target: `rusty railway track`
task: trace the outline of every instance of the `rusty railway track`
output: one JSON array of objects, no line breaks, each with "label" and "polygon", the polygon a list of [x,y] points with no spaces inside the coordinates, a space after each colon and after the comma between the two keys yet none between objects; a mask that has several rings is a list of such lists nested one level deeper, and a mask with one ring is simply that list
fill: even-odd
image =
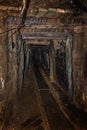
[{"label": "rusty railway track", "polygon": [[[51,93],[55,100],[58,105],[58,106],[63,114],[70,123],[75,130],[82,130],[73,122],[72,121],[64,109],[63,105],[60,99],[60,97],[58,93],[59,92],[56,92],[54,88],[50,82],[49,81],[47,77],[46,76],[46,75],[42,69],[40,69],[40,72],[42,76],[47,84],[49,88]],[[66,92],[65,94],[67,95]],[[59,85],[59,87],[60,87],[60,86]]]},{"label": "rusty railway track", "polygon": [[[36,71],[37,83],[38,83],[38,86],[39,88],[38,88],[38,91],[39,91],[39,97],[40,97],[43,106],[44,108],[44,111],[45,111],[47,117],[46,117],[48,121],[49,126],[50,130],[60,130],[61,128],[59,127],[59,128],[57,128],[58,126],[57,127],[55,126],[55,128],[52,128],[54,126],[52,125],[52,121],[55,122],[55,121],[53,121],[53,120],[55,120],[55,118],[51,119],[50,118],[52,118],[49,114],[52,114],[48,112],[50,111],[50,108],[49,108],[50,104],[52,105],[52,103],[53,103],[54,106],[53,107],[55,107],[56,106],[56,110],[58,108],[58,111],[60,111],[63,114],[64,117],[64,120],[68,120],[66,122],[68,122],[67,124],[68,124],[68,127],[70,127],[70,129],[69,130],[81,130],[77,127],[78,126],[72,122],[68,115],[67,114],[64,110],[58,95],[59,96],[56,91],[54,89],[49,81],[47,78],[46,74],[44,72],[41,68],[40,71],[38,71],[39,74],[38,75]],[[50,103],[49,106],[47,105],[48,108],[46,108],[46,104],[47,104],[47,102],[43,100],[46,100],[45,97],[42,96],[46,95],[45,93],[47,93],[48,98],[50,98],[52,100],[52,103],[51,103],[51,101],[49,100]],[[57,123],[54,123],[54,125],[57,125]],[[49,95],[48,93],[50,93],[50,97],[48,95]],[[47,109],[49,109],[48,111]],[[55,105],[55,104],[57,104]],[[55,111],[55,109],[54,110]],[[65,118],[67,118],[65,119]],[[48,99],[47,99],[48,100]],[[55,113],[55,112],[54,112]],[[53,113],[52,113],[53,114]],[[54,115],[53,115],[54,116]],[[60,117],[59,117],[60,118]],[[51,120],[52,120],[52,121]],[[69,124],[68,124],[69,123]]]}]

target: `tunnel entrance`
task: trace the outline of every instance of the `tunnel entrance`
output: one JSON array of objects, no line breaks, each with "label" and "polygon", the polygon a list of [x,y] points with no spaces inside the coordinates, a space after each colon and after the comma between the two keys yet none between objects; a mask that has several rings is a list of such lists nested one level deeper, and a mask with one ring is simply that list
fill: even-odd
[{"label": "tunnel entrance", "polygon": [[42,45],[38,44],[38,45],[31,44],[30,47],[30,66],[41,67],[45,70],[48,71],[49,69],[49,45]]},{"label": "tunnel entrance", "polygon": [[[33,40],[33,43],[31,39],[30,42],[32,42],[28,44],[29,40],[24,39],[25,41],[25,46],[29,46],[29,68],[37,66],[36,68],[43,68],[48,75],[50,79],[51,82],[55,82],[57,79],[57,81],[60,85],[70,96],[71,98],[73,95],[72,76],[72,60],[71,62],[72,56],[72,36],[70,35],[64,35],[64,37],[61,37],[59,40],[59,36],[56,40],[52,39],[49,40],[45,39],[45,41],[41,39],[39,40]],[[28,55],[24,56],[27,57],[27,56]],[[40,42],[41,40],[41,44]]]},{"label": "tunnel entrance", "polygon": [[[72,56],[72,36],[70,35],[64,35],[64,37],[59,38],[59,37],[55,40],[50,38],[49,40],[45,39],[45,41],[41,39],[37,40],[34,39],[29,41],[28,39],[23,39],[23,36],[22,38],[25,42],[24,48],[22,52],[24,52],[21,54],[25,55],[21,61],[25,63],[23,63],[24,68],[21,70],[27,70],[29,68],[33,67],[31,66],[36,66],[36,68],[43,68],[48,75],[51,82],[55,82],[57,80],[61,87],[68,93],[70,97],[73,97],[73,93],[72,78],[72,60],[71,62]],[[27,69],[25,67],[27,66]],[[56,44],[55,42],[56,40]]]}]

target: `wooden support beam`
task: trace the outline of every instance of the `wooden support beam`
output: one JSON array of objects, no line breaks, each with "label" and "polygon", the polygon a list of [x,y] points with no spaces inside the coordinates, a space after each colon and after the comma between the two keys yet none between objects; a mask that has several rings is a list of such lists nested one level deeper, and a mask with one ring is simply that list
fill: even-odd
[{"label": "wooden support beam", "polygon": [[53,82],[54,82],[55,78],[55,52],[54,45],[53,41],[50,41],[50,49],[49,53],[50,67],[50,81]]},{"label": "wooden support beam", "polygon": [[26,40],[25,44],[29,44],[36,45],[49,45],[49,41],[45,40],[43,41],[31,40]]},{"label": "wooden support beam", "polygon": [[53,33],[55,32],[51,33],[46,32],[42,33],[44,32],[34,33],[30,33],[26,32],[28,33],[22,33],[22,38],[25,40],[31,40],[29,39],[34,40],[39,39],[40,40],[41,39],[46,40],[55,39],[53,40],[57,39],[61,40],[66,39],[69,34],[67,33],[68,34],[62,33]]},{"label": "wooden support beam", "polygon": [[50,40],[64,40],[66,38],[62,37],[48,37],[44,36],[46,37],[40,36],[42,37],[38,36],[30,36],[26,37],[28,36],[23,36],[24,41],[25,40],[38,39],[47,40],[45,39]]},{"label": "wooden support beam", "polygon": [[72,11],[71,11],[67,9],[56,8],[52,8],[48,7],[50,8],[44,8],[40,7],[38,8],[34,7],[32,8],[31,6],[29,11],[28,9],[28,16],[42,17],[52,18],[56,18],[60,15],[67,14],[72,14]]},{"label": "wooden support beam", "polygon": [[0,5],[0,11],[16,11],[16,12],[21,10],[21,7],[16,7],[8,6]]},{"label": "wooden support beam", "polygon": [[[58,24],[59,20],[60,19],[52,18],[43,18],[31,17],[27,17],[25,23],[25,25],[49,25],[47,24],[53,25],[51,24],[55,25],[53,24]],[[19,24],[21,17],[17,16],[9,16],[6,20],[6,22],[12,24],[10,23],[15,24],[13,23],[18,24]]]}]

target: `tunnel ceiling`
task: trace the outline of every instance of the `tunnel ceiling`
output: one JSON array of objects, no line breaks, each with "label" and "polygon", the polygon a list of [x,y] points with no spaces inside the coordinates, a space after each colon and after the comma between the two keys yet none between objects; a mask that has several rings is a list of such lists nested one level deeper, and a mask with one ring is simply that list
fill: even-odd
[{"label": "tunnel ceiling", "polygon": [[[57,27],[53,25],[59,25],[61,23],[65,24],[65,23],[69,24],[73,22],[77,24],[78,23],[86,23],[87,25],[87,0],[30,0],[29,7],[27,11],[27,15],[29,19],[27,20],[26,18],[26,23],[29,24],[33,24],[31,27],[31,29],[35,30],[35,28],[39,28],[37,29],[39,30],[43,29],[45,30],[53,27],[54,31]],[[6,16],[13,16],[11,17],[17,16],[19,17],[24,4],[24,1],[28,1],[26,0],[0,0],[0,12],[6,12]],[[18,21],[18,19],[16,19],[16,23],[19,24]],[[49,20],[49,18],[51,18],[54,20]],[[82,16],[80,17],[78,19],[78,16]],[[34,25],[35,23],[36,27],[34,27]],[[48,27],[47,24],[49,25],[49,28],[46,27]],[[46,18],[46,20],[44,19],[42,18]],[[24,15],[23,19],[25,17]],[[19,20],[20,22],[20,17]],[[12,20],[11,18],[10,21]],[[14,20],[13,23],[15,22]],[[32,19],[33,18],[35,19]],[[37,26],[38,25],[38,27]]]},{"label": "tunnel ceiling", "polygon": [[[62,1],[58,0],[31,0],[31,7],[35,7],[34,8],[38,7],[39,9],[39,7],[50,8],[56,8],[64,5],[65,4],[69,3],[69,0],[60,0]],[[22,5],[22,1],[24,0],[0,0],[0,5],[10,6],[14,6],[12,7],[16,6],[17,6],[17,7]]]},{"label": "tunnel ceiling", "polygon": [[57,8],[63,5],[64,4],[68,3],[68,0],[60,0],[62,1],[58,0],[32,0],[31,3],[32,8],[33,7],[37,7],[40,8],[38,7],[47,8]]},{"label": "tunnel ceiling", "polygon": [[[75,9],[76,11],[79,10],[86,12],[87,12],[87,0],[31,0],[30,3],[30,9],[43,8],[47,9],[50,8],[56,8],[54,9],[58,8],[63,9],[67,9],[72,10],[73,8],[73,12]],[[0,6],[4,6],[15,7],[21,7],[23,5],[23,1],[27,1],[25,0],[0,0]]]},{"label": "tunnel ceiling", "polygon": [[70,12],[74,13],[78,13],[79,14],[83,12],[87,13],[87,0],[31,0],[30,5],[30,10],[34,10],[40,8],[49,9],[49,8],[53,9],[57,10],[55,9],[60,9],[69,10],[70,11],[69,14]]}]

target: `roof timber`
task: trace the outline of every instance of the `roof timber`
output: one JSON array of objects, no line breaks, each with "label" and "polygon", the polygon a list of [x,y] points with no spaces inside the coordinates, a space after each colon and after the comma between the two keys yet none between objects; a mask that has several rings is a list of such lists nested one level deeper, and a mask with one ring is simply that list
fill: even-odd
[{"label": "roof timber", "polygon": [[69,4],[69,0],[60,0],[62,1],[58,0],[33,0],[31,1],[31,5],[32,9],[34,7],[40,8],[38,7],[44,7],[49,8],[53,7],[54,8],[59,8],[57,7],[64,5],[62,4],[67,4],[67,1]]},{"label": "roof timber", "polygon": [[[55,9],[53,8],[47,8],[49,9],[43,8],[37,8],[39,9],[35,8],[30,8],[29,10],[28,8],[27,16],[38,17],[45,17],[52,18],[56,18],[59,16],[57,15],[66,14],[72,14],[72,11],[65,9],[67,10],[58,8]],[[19,16],[19,13],[17,13],[15,12],[19,11],[21,12],[21,8],[22,9],[20,5],[20,7],[16,7],[6,6],[0,5],[0,11],[3,11],[1,12],[5,11],[9,12],[7,13],[12,15],[13,14],[14,15],[16,13],[16,16]],[[12,12],[13,10],[14,12]]]},{"label": "roof timber", "polygon": [[[59,21],[58,20],[60,19],[50,18],[43,18],[31,17],[27,17],[26,20],[25,25],[48,25],[49,24],[54,25],[58,23]],[[21,17],[17,17],[13,16],[14,17],[10,16],[8,18],[7,16],[6,23],[15,24],[19,24]]]},{"label": "roof timber", "polygon": [[69,9],[65,9],[55,8],[57,9],[53,8],[47,8],[49,9],[45,8],[31,8],[28,10],[28,14],[26,15],[30,16],[41,17],[56,18],[59,16],[57,15],[66,14],[72,14],[72,11],[68,10]]},{"label": "roof timber", "polygon": [[24,0],[0,0],[0,6],[6,6],[13,7],[17,7],[22,6],[22,1]]},{"label": "roof timber", "polygon": [[[33,12],[32,10],[42,8],[44,9],[44,7],[46,11],[46,9],[49,10],[47,9],[52,8],[52,10],[58,9],[57,8],[66,10],[66,9],[74,12],[76,8],[78,11],[79,9],[85,11],[83,12],[87,12],[87,0],[80,0],[71,2],[71,0],[31,0],[30,2],[30,6],[29,9],[30,7],[29,11],[30,10]],[[7,6],[12,7],[22,7],[26,1],[27,0],[0,0],[0,6],[4,6],[9,7]]]},{"label": "roof timber", "polygon": [[[35,31],[38,27],[38,29],[42,28],[43,29],[45,28],[49,30],[51,27],[54,31],[55,30],[58,28],[63,27],[67,29],[68,28],[69,30],[78,24],[79,25],[83,25],[83,24],[87,25],[87,16],[85,15],[82,16],[83,15],[78,16],[72,17],[74,16],[67,17],[69,16],[61,18],[61,16],[56,18],[52,18],[40,17],[40,18],[28,16],[30,17],[27,16],[25,23],[25,26],[23,27],[24,29],[28,27],[28,29],[35,29]],[[5,22],[11,24],[19,25],[21,18],[22,17],[16,16],[10,16],[6,18],[5,16]]]},{"label": "roof timber", "polygon": [[0,11],[16,11],[16,12],[21,10],[21,6],[19,7],[14,7],[10,6],[0,5]]},{"label": "roof timber", "polygon": [[56,39],[60,40],[64,40],[71,34],[67,33],[68,34],[64,33],[56,33],[52,32],[54,33],[50,32],[52,33],[44,32],[45,33],[41,32],[37,33],[38,32],[34,33],[30,33],[26,32],[28,33],[22,33],[22,39],[25,40],[58,40]]},{"label": "roof timber", "polygon": [[49,45],[49,41],[47,40],[27,40],[26,39],[25,44],[30,45]]}]

